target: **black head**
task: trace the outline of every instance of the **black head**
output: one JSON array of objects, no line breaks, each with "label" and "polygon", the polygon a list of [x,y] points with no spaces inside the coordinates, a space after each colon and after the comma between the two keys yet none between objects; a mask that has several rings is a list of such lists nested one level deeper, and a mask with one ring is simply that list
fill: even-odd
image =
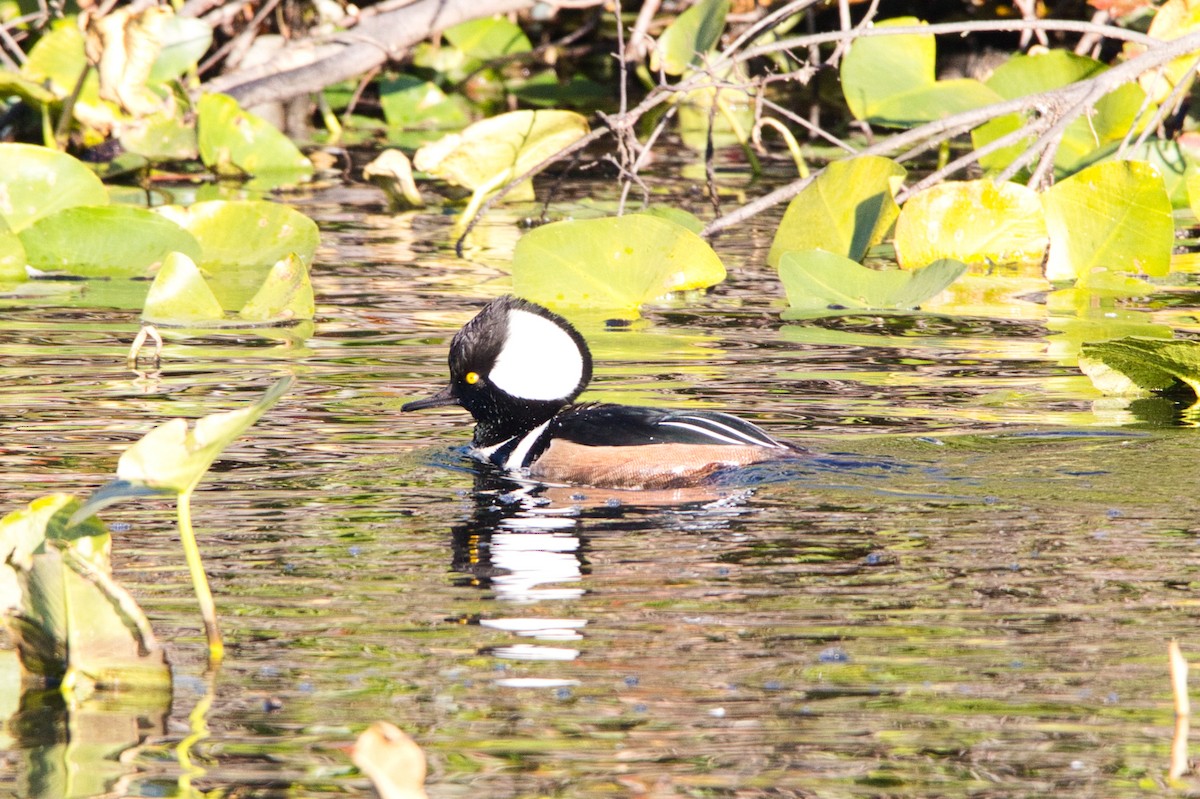
[{"label": "black head", "polygon": [[537,427],[578,396],[592,378],[592,359],[584,339],[566,320],[537,304],[507,295],[491,302],[453,337],[449,353],[450,384],[432,397],[403,405],[402,411],[457,404],[467,409],[477,421],[475,442],[483,447]]}]

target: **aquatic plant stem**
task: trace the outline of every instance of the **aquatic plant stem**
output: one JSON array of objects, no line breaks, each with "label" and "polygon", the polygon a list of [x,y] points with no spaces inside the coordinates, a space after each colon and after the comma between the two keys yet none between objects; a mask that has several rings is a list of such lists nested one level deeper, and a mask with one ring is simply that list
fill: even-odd
[{"label": "aquatic plant stem", "polygon": [[218,664],[223,660],[224,648],[216,616],[215,605],[191,522],[190,501],[192,491],[190,488],[177,496],[177,515],[180,538],[205,627],[209,650],[209,664]]}]

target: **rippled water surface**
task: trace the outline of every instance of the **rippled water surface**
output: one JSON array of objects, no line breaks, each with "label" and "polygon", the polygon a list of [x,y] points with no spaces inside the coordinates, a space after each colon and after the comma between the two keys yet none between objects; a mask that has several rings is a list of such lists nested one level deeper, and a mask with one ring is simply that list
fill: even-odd
[{"label": "rippled water surface", "polygon": [[489,298],[507,291],[506,265],[527,207],[496,212],[474,236],[465,260],[452,255],[452,217],[436,212],[392,217],[370,187],[325,183],[290,199],[320,223],[324,243],[314,268],[319,317],[312,329],[169,339],[161,374],[138,377],[124,365],[138,312],[94,306],[73,285],[43,298],[6,301],[0,312],[0,390],[3,511],[58,490],[84,495],[111,478],[119,451],[163,419],[226,410],[253,399],[275,378],[295,373],[298,386],[215,465],[192,505],[230,653],[223,667],[207,674],[203,633],[167,502],[125,503],[103,514],[114,530],[114,573],[145,608],[175,667],[170,713],[93,705],[66,714],[45,696],[18,706],[16,685],[1,684],[0,792],[26,796],[340,796],[367,790],[343,749],[372,720],[387,719],[412,733],[427,751],[433,797],[1142,796],[1164,784],[1174,720],[1166,664],[1169,638],[1198,653],[1198,435],[1184,412],[1166,399],[1130,404],[1103,399],[1073,364],[1081,329],[1106,323],[1194,330],[1196,303],[1184,292],[1110,308],[1079,307],[1022,275],[972,280],[919,315],[839,315],[783,321],[783,290],[764,261],[775,219],[757,220],[716,243],[731,278],[708,294],[653,307],[631,328],[580,319],[598,360],[591,399],[732,410],[813,449],[814,458],[790,469],[759,468],[707,490],[676,493],[524,490],[476,475],[460,456],[471,432],[464,413],[448,410],[401,415],[400,405],[441,386],[449,337]]}]

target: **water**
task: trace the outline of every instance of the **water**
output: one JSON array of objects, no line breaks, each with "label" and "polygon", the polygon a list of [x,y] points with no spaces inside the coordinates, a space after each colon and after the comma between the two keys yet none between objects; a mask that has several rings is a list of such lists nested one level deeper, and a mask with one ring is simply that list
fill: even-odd
[{"label": "water", "polygon": [[1136,796],[1165,783],[1173,721],[1165,645],[1172,636],[1195,658],[1197,602],[1195,433],[1184,410],[1164,399],[1131,407],[1102,398],[1069,360],[1072,332],[1119,312],[1125,324],[1170,324],[1189,332],[1195,305],[1153,298],[1116,309],[1047,309],[1046,288],[1019,274],[985,297],[980,282],[922,315],[860,315],[781,321],[782,290],[764,262],[773,220],[760,220],[717,242],[732,278],[709,295],[653,308],[630,329],[583,321],[598,360],[592,399],[730,409],[814,449],[818,457],[792,468],[756,467],[705,490],[639,493],[524,487],[479,476],[460,456],[470,425],[456,410],[401,415],[400,405],[441,385],[449,336],[489,298],[505,291],[504,267],[529,207],[495,215],[473,238],[467,262],[452,257],[450,215],[388,216],[373,189],[329,183],[293,198],[320,223],[325,241],[314,271],[319,316],[312,331],[226,334],[169,341],[161,374],[138,377],[123,364],[137,314],[61,299],[12,302],[0,312],[0,406],[6,418],[0,496],[7,512],[53,490],[86,494],[110,478],[120,450],[162,419],[222,411],[252,399],[278,376],[294,372],[300,384],[215,466],[192,504],[229,651],[218,673],[206,673],[203,631],[174,531],[172,503],[146,500],[112,508],[115,574],[145,608],[176,669],[170,709],[87,705],[66,715],[51,701],[0,684],[0,716],[7,717],[0,793],[47,796],[132,795],[338,796],[366,787],[342,749],[371,721],[386,718],[412,733],[428,753],[432,796]]}]

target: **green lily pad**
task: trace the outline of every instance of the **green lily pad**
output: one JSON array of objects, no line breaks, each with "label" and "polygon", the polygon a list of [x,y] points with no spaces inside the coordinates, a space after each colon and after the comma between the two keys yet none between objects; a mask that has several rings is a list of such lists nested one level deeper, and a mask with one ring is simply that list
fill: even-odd
[{"label": "green lily pad", "polygon": [[208,50],[212,42],[212,26],[206,21],[193,17],[184,17],[172,15],[164,22],[161,34],[161,50],[150,71],[149,80],[154,83],[163,83],[177,79],[196,66],[200,59]]},{"label": "green lily pad", "polygon": [[[57,96],[63,97],[72,91],[81,74],[88,65],[84,45],[84,37],[74,17],[56,20],[51,26],[49,32],[42,35],[30,50],[26,61],[21,70],[22,76],[39,83],[48,84]],[[89,80],[96,81],[94,76]]]},{"label": "green lily pad", "polygon": [[472,124],[459,133],[450,134],[418,150],[414,157],[414,167],[456,185],[467,187],[473,191],[473,197],[463,217],[469,217],[487,195],[586,135],[589,129],[586,119],[575,112],[554,110],[523,111],[506,113]]},{"label": "green lily pad", "polygon": [[27,279],[25,251],[18,235],[11,231],[5,230],[0,232],[0,282],[20,282]]},{"label": "green lily pad", "polygon": [[[1056,175],[1068,175],[1105,156],[1126,136],[1137,122],[1139,113],[1146,114],[1144,107],[1145,94],[1136,84],[1128,83],[1101,98],[1090,112],[1072,121],[1063,132],[1055,154]],[[1043,53],[1015,56],[997,68],[986,84],[1004,99],[1010,100],[1054,89],[1094,77],[1108,68],[1101,62],[1063,50],[1051,50]],[[972,132],[973,145],[977,149],[1020,128],[1025,122],[1024,114],[1010,114],[990,121]],[[1025,140],[981,158],[981,165],[990,170],[1000,171],[1027,150],[1031,140]]]},{"label": "green lily pad", "polygon": [[897,258],[905,268],[923,265],[942,258],[948,258],[968,263],[1005,263],[1041,261],[1047,244],[1046,226],[1040,198],[1033,190],[1015,183],[999,184],[986,180],[941,183],[912,196],[906,202],[896,222],[895,243]]},{"label": "green lily pad", "polygon": [[470,20],[448,28],[442,33],[446,40],[470,59],[480,62],[489,61],[518,53],[529,52],[532,48],[530,41],[520,26],[502,16]]},{"label": "green lily pad", "polygon": [[861,260],[869,247],[881,241],[891,227],[899,212],[893,197],[907,173],[903,167],[888,159],[875,156],[864,156],[830,163],[818,177],[790,202],[774,238],[767,262],[777,268],[784,252],[818,249],[842,255],[854,260]]},{"label": "green lily pad", "polygon": [[299,182],[312,176],[313,165],[286,136],[268,122],[253,114],[242,109],[232,97],[219,94],[206,94],[199,100],[197,123],[200,156],[205,165],[220,175],[256,175],[266,173],[284,173]]},{"label": "green lily pad", "polygon": [[143,320],[156,324],[178,326],[224,319],[224,311],[208,284],[192,259],[180,252],[173,252],[166,257],[149,290],[142,315]]},{"label": "green lily pad", "polygon": [[152,162],[181,161],[193,159],[198,155],[198,145],[195,127],[185,121],[177,114],[164,111],[125,121],[120,127],[119,138],[122,146],[129,152],[139,155]]},{"label": "green lily pad", "polygon": [[0,143],[0,216],[11,231],[20,232],[38,220],[67,208],[84,205],[104,205],[108,203],[108,196],[102,183],[88,167],[71,156],[45,147],[14,143]]},{"label": "green lily pad", "polygon": [[239,317],[247,322],[268,323],[294,322],[313,318],[315,314],[315,296],[305,263],[294,253],[274,264],[257,294],[240,310]]},{"label": "green lily pad", "polygon": [[967,266],[959,261],[943,259],[914,270],[879,270],[868,268],[839,254],[818,250],[784,252],[778,268],[792,311],[808,311],[846,308],[895,309],[912,309],[941,292],[966,271]]},{"label": "green lily pad", "polygon": [[110,537],[103,524],[95,517],[76,527],[68,527],[67,520],[82,504],[74,497],[58,494],[36,499],[27,509],[9,514],[0,523],[0,594],[6,599],[6,616],[25,672],[49,684],[69,684],[77,697],[92,688],[136,687],[163,690],[170,686],[170,675],[165,658],[150,629],[149,623],[130,595],[111,579],[109,560]]},{"label": "green lily pad", "polygon": [[1177,141],[1159,139],[1153,137],[1127,150],[1127,160],[1145,161],[1159,171],[1163,178],[1165,187],[1174,209],[1188,208],[1190,204],[1188,181],[1195,176],[1200,175],[1200,163],[1195,154],[1180,145]]},{"label": "green lily pad", "polygon": [[1074,279],[1097,269],[1161,276],[1169,272],[1174,233],[1171,203],[1161,177],[1154,168],[1143,162],[1112,161],[1096,164],[1055,185],[1042,196],[1050,242],[1046,273],[1050,280]]},{"label": "green lily pad", "polygon": [[606,309],[615,314],[636,317],[641,305],[672,292],[711,286],[724,280],[726,272],[718,256],[704,240],[686,228],[665,219],[641,214],[618,217],[558,222],[534,229],[518,240],[513,257],[513,287],[516,294],[531,300],[552,306]]},{"label": "green lily pad", "polygon": [[[842,60],[840,72],[844,96],[855,118],[877,124],[895,127],[910,127],[1002,101],[994,90],[973,79],[936,80],[936,43],[933,35],[909,34],[908,35],[863,37],[855,40]],[[874,27],[906,27],[926,24],[915,17],[902,17],[877,22]]]},{"label": "green lily pad", "polygon": [[699,64],[701,60],[719,41],[731,5],[730,0],[701,0],[687,9],[670,24],[658,39],[657,46],[651,53],[650,70],[657,73],[660,69],[668,75],[680,75],[693,66]]},{"label": "green lily pad", "polygon": [[381,80],[379,84],[380,103],[389,126],[407,129],[419,128],[423,129],[458,130],[470,121],[469,105],[461,95],[448,96],[435,84],[410,75],[400,75],[389,80]]},{"label": "green lily pad", "polygon": [[207,277],[212,291],[225,309],[234,310],[242,308],[260,288],[274,264],[295,254],[306,266],[311,263],[320,240],[316,223],[290,206],[264,201],[233,201],[215,200],[196,203],[188,207],[170,206],[154,209],[157,213],[172,220],[193,235],[199,244],[200,252],[194,259]]},{"label": "green lily pad", "polygon": [[1166,393],[1185,391],[1194,399],[1200,396],[1200,342],[1186,340],[1167,340],[1151,338],[1127,337],[1118,340],[1083,344],[1079,359],[1079,367],[1101,391],[1107,394],[1124,395],[1145,395],[1151,392]]},{"label": "green lily pad", "polygon": [[84,277],[146,277],[154,272],[170,252],[179,251],[193,258],[200,256],[200,248],[193,236],[170,220],[145,209],[127,206],[81,206],[63,210],[39,220],[21,232],[20,237],[29,265],[41,271],[63,273]]}]

